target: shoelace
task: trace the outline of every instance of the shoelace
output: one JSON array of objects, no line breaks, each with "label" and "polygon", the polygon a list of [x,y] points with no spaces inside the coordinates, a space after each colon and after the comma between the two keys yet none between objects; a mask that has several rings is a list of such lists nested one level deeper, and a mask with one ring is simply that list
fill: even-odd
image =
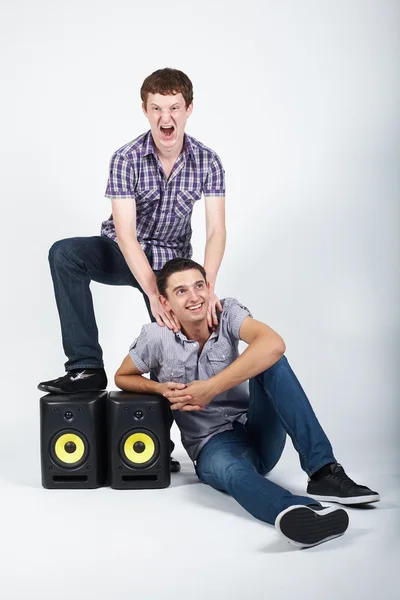
[{"label": "shoelace", "polygon": [[340,489],[344,491],[348,491],[349,490],[353,487],[361,487],[349,477],[347,475],[343,469],[344,468],[340,467],[335,470],[330,476],[331,477],[339,482]]}]

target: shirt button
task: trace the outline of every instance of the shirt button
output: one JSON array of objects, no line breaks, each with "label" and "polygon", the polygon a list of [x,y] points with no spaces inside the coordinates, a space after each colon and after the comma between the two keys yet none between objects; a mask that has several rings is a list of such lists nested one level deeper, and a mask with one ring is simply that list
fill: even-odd
[{"label": "shirt button", "polygon": [[223,353],[222,358],[225,358],[225,355]]}]

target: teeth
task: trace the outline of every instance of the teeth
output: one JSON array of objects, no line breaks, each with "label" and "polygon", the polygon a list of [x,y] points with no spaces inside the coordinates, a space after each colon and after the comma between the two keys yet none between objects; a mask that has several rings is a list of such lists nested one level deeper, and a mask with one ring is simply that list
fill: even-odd
[{"label": "teeth", "polygon": [[201,307],[202,305],[202,303],[199,303],[201,304],[195,306],[189,307],[187,308],[190,310],[195,310]]}]

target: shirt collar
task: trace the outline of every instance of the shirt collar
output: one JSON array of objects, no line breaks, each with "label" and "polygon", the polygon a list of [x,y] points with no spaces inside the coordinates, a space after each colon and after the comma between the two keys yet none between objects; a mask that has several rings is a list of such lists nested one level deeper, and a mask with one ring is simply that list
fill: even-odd
[{"label": "shirt collar", "polygon": [[[152,155],[157,156],[156,149],[152,135],[150,129],[145,138],[142,148],[142,155],[145,156],[152,154]],[[186,133],[184,136],[184,142],[183,151],[186,158],[191,157],[195,163],[196,161],[193,146],[189,137]]]},{"label": "shirt collar", "polygon": [[151,134],[151,130],[150,129],[146,135],[142,149],[142,155],[145,156],[152,154],[157,157],[156,150],[153,138]]},{"label": "shirt collar", "polygon": [[[189,340],[179,329],[179,331],[175,333],[175,336],[184,342],[193,342],[196,340]],[[220,329],[220,325],[219,323],[216,329],[216,330],[212,332],[207,341],[218,337],[219,335]]]}]

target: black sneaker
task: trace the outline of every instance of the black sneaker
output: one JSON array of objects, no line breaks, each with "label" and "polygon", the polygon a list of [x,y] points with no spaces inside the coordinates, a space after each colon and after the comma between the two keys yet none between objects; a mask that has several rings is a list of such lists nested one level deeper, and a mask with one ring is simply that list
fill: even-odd
[{"label": "black sneaker", "polygon": [[107,385],[107,378],[104,369],[76,369],[67,372],[63,377],[39,383],[38,389],[45,392],[60,394],[70,394],[84,392],[100,391],[106,389]]},{"label": "black sneaker", "polygon": [[379,494],[365,486],[359,485],[347,476],[342,466],[337,463],[333,463],[328,466],[329,473],[317,480],[310,479],[307,486],[307,493],[313,498],[319,501],[336,502],[346,505],[362,504],[376,502],[380,500]]},{"label": "black sneaker", "polygon": [[302,505],[293,505],[279,513],[275,521],[275,526],[278,532],[283,536],[291,543],[301,548],[311,547],[343,535],[347,529],[349,524],[349,520],[347,512],[342,507],[327,507],[310,505],[306,506]]},{"label": "black sneaker", "polygon": [[170,469],[171,473],[175,473],[180,472],[181,468],[181,466],[178,460],[174,459],[171,455],[170,460]]}]

